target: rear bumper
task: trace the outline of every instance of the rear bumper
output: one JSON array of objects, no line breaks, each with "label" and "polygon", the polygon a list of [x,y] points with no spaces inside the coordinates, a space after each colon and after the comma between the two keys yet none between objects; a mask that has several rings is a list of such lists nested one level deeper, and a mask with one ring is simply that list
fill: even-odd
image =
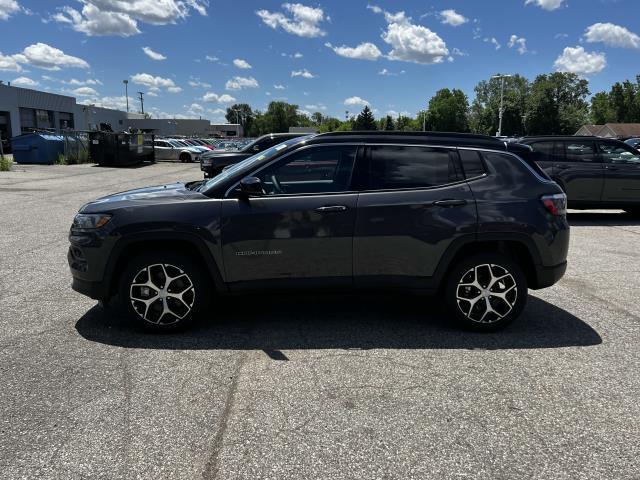
[{"label": "rear bumper", "polygon": [[558,265],[550,267],[536,265],[536,273],[537,281],[535,285],[530,285],[530,288],[535,290],[550,287],[559,281],[565,274],[567,267],[567,263],[566,261]]}]

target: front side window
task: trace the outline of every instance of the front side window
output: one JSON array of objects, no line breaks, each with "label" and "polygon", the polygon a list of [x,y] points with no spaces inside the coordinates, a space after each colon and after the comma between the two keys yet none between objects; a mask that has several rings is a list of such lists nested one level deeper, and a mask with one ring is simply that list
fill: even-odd
[{"label": "front side window", "polygon": [[328,193],[342,192],[350,190],[351,177],[357,150],[356,146],[321,146],[311,148],[295,153],[255,174],[262,181],[266,195],[299,194]]},{"label": "front side window", "polygon": [[595,151],[593,142],[586,141],[570,141],[565,144],[565,159],[569,162],[593,162],[596,160],[595,155]]},{"label": "front side window", "polygon": [[598,144],[601,157],[603,158],[604,162],[616,164],[640,164],[640,155],[630,147],[624,144],[605,142],[600,142]]},{"label": "front side window", "polygon": [[370,183],[369,188],[374,190],[424,188],[440,186],[455,182],[461,179],[461,175],[448,149],[400,146],[370,146]]}]

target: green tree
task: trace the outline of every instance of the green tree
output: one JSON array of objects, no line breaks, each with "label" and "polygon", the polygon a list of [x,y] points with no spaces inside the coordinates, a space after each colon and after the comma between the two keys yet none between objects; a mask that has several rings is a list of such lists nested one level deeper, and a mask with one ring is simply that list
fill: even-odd
[{"label": "green tree", "polygon": [[402,115],[399,115],[396,121],[396,130],[399,131],[410,131],[414,130],[413,119],[410,117]]},{"label": "green tree", "polygon": [[230,123],[241,123],[246,136],[251,129],[254,118],[254,114],[249,104],[244,103],[242,104],[235,104],[227,108],[225,116],[226,120]]},{"label": "green tree", "polygon": [[527,101],[526,118],[526,129],[528,134],[548,134],[571,135],[587,122],[589,117],[589,111],[586,98],[589,94],[588,81],[572,73],[556,72],[548,75],[539,75],[531,86],[531,91]]},{"label": "green tree", "polygon": [[438,91],[434,97],[429,101],[429,105],[426,122],[429,130],[453,132],[469,132],[468,116],[469,106],[467,96],[460,90],[456,89],[450,90],[446,88]]},{"label": "green tree", "polygon": [[377,126],[371,110],[366,104],[362,111],[357,117],[353,126],[353,130],[377,130]]},{"label": "green tree", "polygon": [[391,115],[387,115],[386,118],[383,119],[382,124],[382,130],[391,131],[395,129],[394,121]]},{"label": "green tree", "polygon": [[[475,88],[475,98],[471,104],[469,120],[470,130],[474,133],[489,135],[495,135],[498,130],[501,90],[501,79],[492,78],[478,83]],[[523,134],[527,100],[530,87],[529,82],[526,78],[516,74],[509,78],[505,78],[504,89],[504,108],[502,133],[509,136]]]},{"label": "green tree", "polygon": [[599,92],[592,97],[591,102],[591,123],[599,125],[617,121],[616,113],[611,104],[609,96],[606,92]]},{"label": "green tree", "polygon": [[273,133],[284,133],[288,132],[290,127],[299,125],[300,121],[300,117],[298,113],[298,106],[296,105],[281,101],[274,101],[269,103],[267,110],[263,115],[263,130],[260,134]]},{"label": "green tree", "polygon": [[339,129],[342,123],[339,119],[331,117],[323,117],[323,121],[319,128],[320,132],[322,133],[335,131]]}]

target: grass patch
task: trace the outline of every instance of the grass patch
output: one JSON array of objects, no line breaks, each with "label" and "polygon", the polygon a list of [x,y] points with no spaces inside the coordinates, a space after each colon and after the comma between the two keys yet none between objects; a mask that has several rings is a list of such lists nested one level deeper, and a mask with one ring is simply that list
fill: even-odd
[{"label": "grass patch", "polygon": [[10,171],[12,166],[13,161],[7,156],[3,156],[5,157],[0,158],[0,171]]},{"label": "grass patch", "polygon": [[66,157],[64,154],[60,153],[54,162],[55,165],[68,165]]}]

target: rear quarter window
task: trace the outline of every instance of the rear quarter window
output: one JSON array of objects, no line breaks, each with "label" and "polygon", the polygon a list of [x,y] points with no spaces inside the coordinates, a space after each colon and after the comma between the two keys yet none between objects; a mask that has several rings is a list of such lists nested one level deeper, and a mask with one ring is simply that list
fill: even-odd
[{"label": "rear quarter window", "polygon": [[462,166],[466,179],[474,178],[485,174],[485,168],[481,156],[479,152],[474,150],[459,150],[459,155],[461,160]]}]

